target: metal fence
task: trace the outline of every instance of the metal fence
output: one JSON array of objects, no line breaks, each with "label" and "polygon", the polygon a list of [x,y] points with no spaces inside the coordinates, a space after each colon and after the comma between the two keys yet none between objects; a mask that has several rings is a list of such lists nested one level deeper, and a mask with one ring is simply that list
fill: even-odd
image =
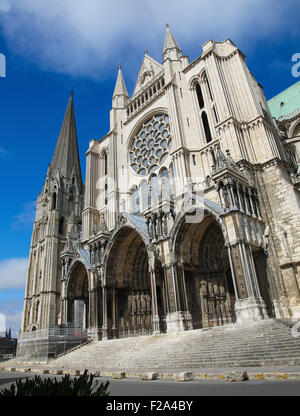
[{"label": "metal fence", "polygon": [[63,327],[53,326],[44,329],[28,332],[21,333],[18,340],[16,357],[18,362],[38,362],[43,363],[47,362],[50,358],[54,358],[61,354],[86,342],[87,342],[88,338],[87,330],[80,327],[75,327],[71,325],[68,325]]}]

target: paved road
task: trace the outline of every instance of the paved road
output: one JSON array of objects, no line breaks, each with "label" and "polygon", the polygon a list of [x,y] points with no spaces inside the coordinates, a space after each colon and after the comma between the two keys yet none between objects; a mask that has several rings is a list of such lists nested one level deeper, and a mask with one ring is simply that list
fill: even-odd
[{"label": "paved road", "polygon": [[[231,396],[300,396],[300,381],[256,381],[238,382],[202,381],[176,382],[164,380],[146,381],[142,381],[134,379],[130,379],[116,380],[110,379],[110,384],[109,389],[111,397],[118,396],[151,396],[156,398],[160,396]],[[35,376],[31,373],[9,372],[0,371],[0,389],[7,386],[16,379]],[[99,382],[107,379],[98,378]],[[50,376],[59,379],[61,376]],[[46,375],[40,375],[43,377],[50,377]]]}]

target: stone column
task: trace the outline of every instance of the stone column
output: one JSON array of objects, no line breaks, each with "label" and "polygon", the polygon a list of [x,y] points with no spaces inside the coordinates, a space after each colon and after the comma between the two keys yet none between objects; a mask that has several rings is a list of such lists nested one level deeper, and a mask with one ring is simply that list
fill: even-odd
[{"label": "stone column", "polygon": [[155,258],[153,253],[150,254],[149,263],[149,269],[151,288],[152,310],[152,319],[153,331],[153,335],[161,333],[160,332],[159,323],[159,319],[157,301],[156,286],[155,265]]},{"label": "stone column", "polygon": [[113,286],[112,291],[112,336],[113,338],[117,338],[117,331],[116,314],[116,290]]},{"label": "stone column", "polygon": [[88,331],[89,335],[93,340],[97,340],[100,338],[99,335],[98,313],[98,304],[97,287],[95,287],[89,294],[89,314]]},{"label": "stone column", "polygon": [[102,312],[103,316],[102,323],[102,339],[108,339],[108,329],[107,310],[107,287],[105,286],[103,287],[102,288]]},{"label": "stone column", "polygon": [[166,318],[167,326],[167,332],[172,332],[185,330],[185,314],[181,308],[181,300],[179,295],[178,278],[178,265],[174,262],[164,266],[165,280],[167,285],[168,299],[169,308],[168,313]]},{"label": "stone column", "polygon": [[68,301],[67,297],[64,297],[64,295],[61,299],[61,324],[66,324],[67,322],[67,315],[68,305]]},{"label": "stone column", "polygon": [[229,256],[236,298],[235,306],[235,310],[237,322],[252,321],[267,319],[268,315],[266,310],[266,306],[260,295],[253,259],[251,249],[249,245],[243,242],[238,242],[238,243],[229,247]]},{"label": "stone column", "polygon": [[191,313],[190,315],[189,309],[187,295],[186,287],[185,276],[184,267],[182,263],[181,264],[181,269],[182,289],[182,293],[184,309],[183,309],[185,312],[185,320],[187,327],[187,329],[193,329],[192,320]]}]

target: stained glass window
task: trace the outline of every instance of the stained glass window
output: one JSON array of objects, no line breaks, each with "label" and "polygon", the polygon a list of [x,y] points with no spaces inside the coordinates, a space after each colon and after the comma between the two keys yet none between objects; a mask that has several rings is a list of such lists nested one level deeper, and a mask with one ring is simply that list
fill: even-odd
[{"label": "stained glass window", "polygon": [[170,132],[169,117],[164,114],[160,114],[154,116],[145,122],[136,135],[131,145],[129,157],[131,166],[134,171],[141,176],[145,176],[156,171],[166,158],[172,146],[172,138]]}]

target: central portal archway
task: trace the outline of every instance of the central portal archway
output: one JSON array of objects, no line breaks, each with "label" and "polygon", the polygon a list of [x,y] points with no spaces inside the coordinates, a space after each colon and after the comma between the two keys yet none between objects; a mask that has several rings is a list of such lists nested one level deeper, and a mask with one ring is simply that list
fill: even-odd
[{"label": "central portal archway", "polygon": [[196,329],[206,327],[221,325],[235,321],[235,314],[234,310],[235,300],[235,294],[227,250],[224,244],[224,239],[220,225],[216,221],[211,215],[206,214],[201,223],[187,223],[183,222],[177,235],[175,248],[176,256],[180,260],[181,266],[181,271],[185,283],[187,307],[191,315],[193,328]]},{"label": "central portal archway", "polygon": [[77,261],[72,267],[69,280],[67,292],[68,303],[67,318],[67,322],[72,324],[76,327],[83,328],[88,328],[88,313],[89,305],[88,282],[88,277],[87,272],[85,266],[81,262]]},{"label": "central portal archway", "polygon": [[[129,227],[123,227],[115,237],[111,248],[108,255],[106,270],[107,292],[107,318],[108,332],[114,336],[119,337],[125,337],[137,335],[150,334],[153,332],[152,306],[152,293],[146,245],[137,231]],[[164,306],[162,303],[161,297],[157,296],[159,314],[161,319],[164,314]],[[157,286],[161,280],[157,279]],[[156,289],[159,294],[159,287]]]}]

